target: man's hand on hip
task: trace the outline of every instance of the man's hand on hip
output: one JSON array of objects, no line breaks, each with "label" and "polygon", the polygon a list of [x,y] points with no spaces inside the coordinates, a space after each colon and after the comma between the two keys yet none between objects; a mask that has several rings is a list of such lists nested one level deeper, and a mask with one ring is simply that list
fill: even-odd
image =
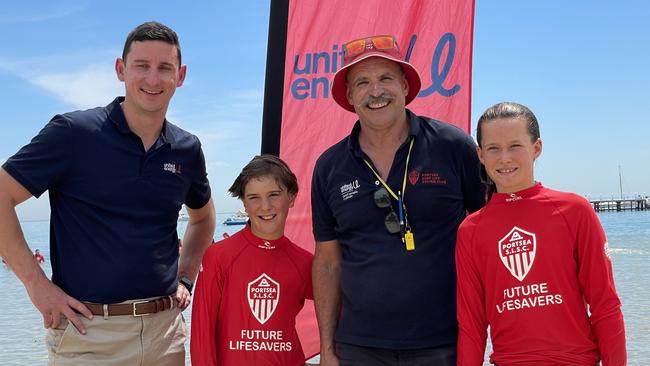
[{"label": "man's hand on hip", "polygon": [[47,278],[40,278],[34,285],[27,288],[28,293],[33,304],[41,313],[43,317],[43,324],[45,328],[56,328],[60,323],[63,314],[75,327],[81,334],[85,334],[86,330],[77,313],[79,313],[88,319],[92,319],[93,315],[86,306],[76,299],[68,295],[60,288],[54,284]]}]

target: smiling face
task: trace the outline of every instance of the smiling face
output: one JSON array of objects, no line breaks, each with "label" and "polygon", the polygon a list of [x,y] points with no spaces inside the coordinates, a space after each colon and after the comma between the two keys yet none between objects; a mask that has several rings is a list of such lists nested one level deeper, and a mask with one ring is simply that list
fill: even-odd
[{"label": "smiling face", "polygon": [[353,105],[362,125],[367,128],[380,130],[394,126],[406,118],[405,109],[405,98],[408,93],[409,86],[398,63],[379,57],[371,57],[350,67],[347,77],[347,96],[349,103]]},{"label": "smiling face", "polygon": [[266,175],[252,179],[246,184],[242,199],[245,210],[248,214],[251,224],[251,230],[255,236],[268,240],[274,240],[284,236],[284,229],[289,208],[293,207],[295,196],[288,193],[286,187],[281,187],[272,176]]},{"label": "smiling face", "polygon": [[126,97],[123,107],[130,112],[136,113],[140,115],[165,115],[171,98],[177,88],[183,84],[186,72],[186,66],[179,66],[178,51],[176,46],[162,41],[137,41],[132,43],[125,59],[117,58],[116,63],[116,72],[119,80],[125,82]]},{"label": "smiling face", "polygon": [[541,154],[542,142],[539,138],[534,141],[527,129],[526,122],[520,118],[499,118],[481,124],[481,138],[480,145],[477,149],[481,163],[485,166],[487,173],[494,183],[499,193],[513,193],[534,186],[534,174],[533,167],[535,159]]}]

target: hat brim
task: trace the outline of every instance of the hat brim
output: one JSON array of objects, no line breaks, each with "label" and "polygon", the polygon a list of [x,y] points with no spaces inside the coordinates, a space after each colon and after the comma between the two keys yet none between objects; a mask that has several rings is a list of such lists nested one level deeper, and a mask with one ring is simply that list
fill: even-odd
[{"label": "hat brim", "polygon": [[372,51],[364,54],[343,67],[335,73],[332,83],[331,93],[334,100],[343,108],[351,112],[355,112],[354,106],[350,104],[347,98],[347,91],[346,78],[350,67],[360,62],[372,57],[380,57],[398,63],[401,67],[409,87],[409,91],[405,98],[405,106],[415,99],[421,88],[421,80],[418,72],[411,64],[380,51]]}]

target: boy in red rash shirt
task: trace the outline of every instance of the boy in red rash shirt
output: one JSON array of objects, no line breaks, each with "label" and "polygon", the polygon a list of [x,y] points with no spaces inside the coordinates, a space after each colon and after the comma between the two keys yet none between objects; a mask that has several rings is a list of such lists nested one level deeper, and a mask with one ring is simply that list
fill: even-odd
[{"label": "boy in red rash shirt", "polygon": [[232,195],[242,200],[250,221],[244,229],[212,246],[206,252],[202,262],[203,269],[198,278],[192,313],[190,349],[192,364],[204,366],[276,365],[289,366],[304,365],[305,359],[295,328],[295,317],[302,308],[305,299],[313,299],[311,280],[312,255],[297,246],[284,236],[284,228],[289,208],[293,206],[298,190],[296,177],[282,160],[270,155],[262,155],[254,158],[242,171],[229,190]]}]

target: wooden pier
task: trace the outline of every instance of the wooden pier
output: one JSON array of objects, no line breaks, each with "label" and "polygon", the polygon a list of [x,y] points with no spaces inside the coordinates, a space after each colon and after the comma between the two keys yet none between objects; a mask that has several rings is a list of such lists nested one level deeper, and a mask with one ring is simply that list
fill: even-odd
[{"label": "wooden pier", "polygon": [[616,199],[602,200],[590,201],[596,212],[611,211],[633,211],[650,210],[650,199],[644,198],[637,198],[635,199]]}]

